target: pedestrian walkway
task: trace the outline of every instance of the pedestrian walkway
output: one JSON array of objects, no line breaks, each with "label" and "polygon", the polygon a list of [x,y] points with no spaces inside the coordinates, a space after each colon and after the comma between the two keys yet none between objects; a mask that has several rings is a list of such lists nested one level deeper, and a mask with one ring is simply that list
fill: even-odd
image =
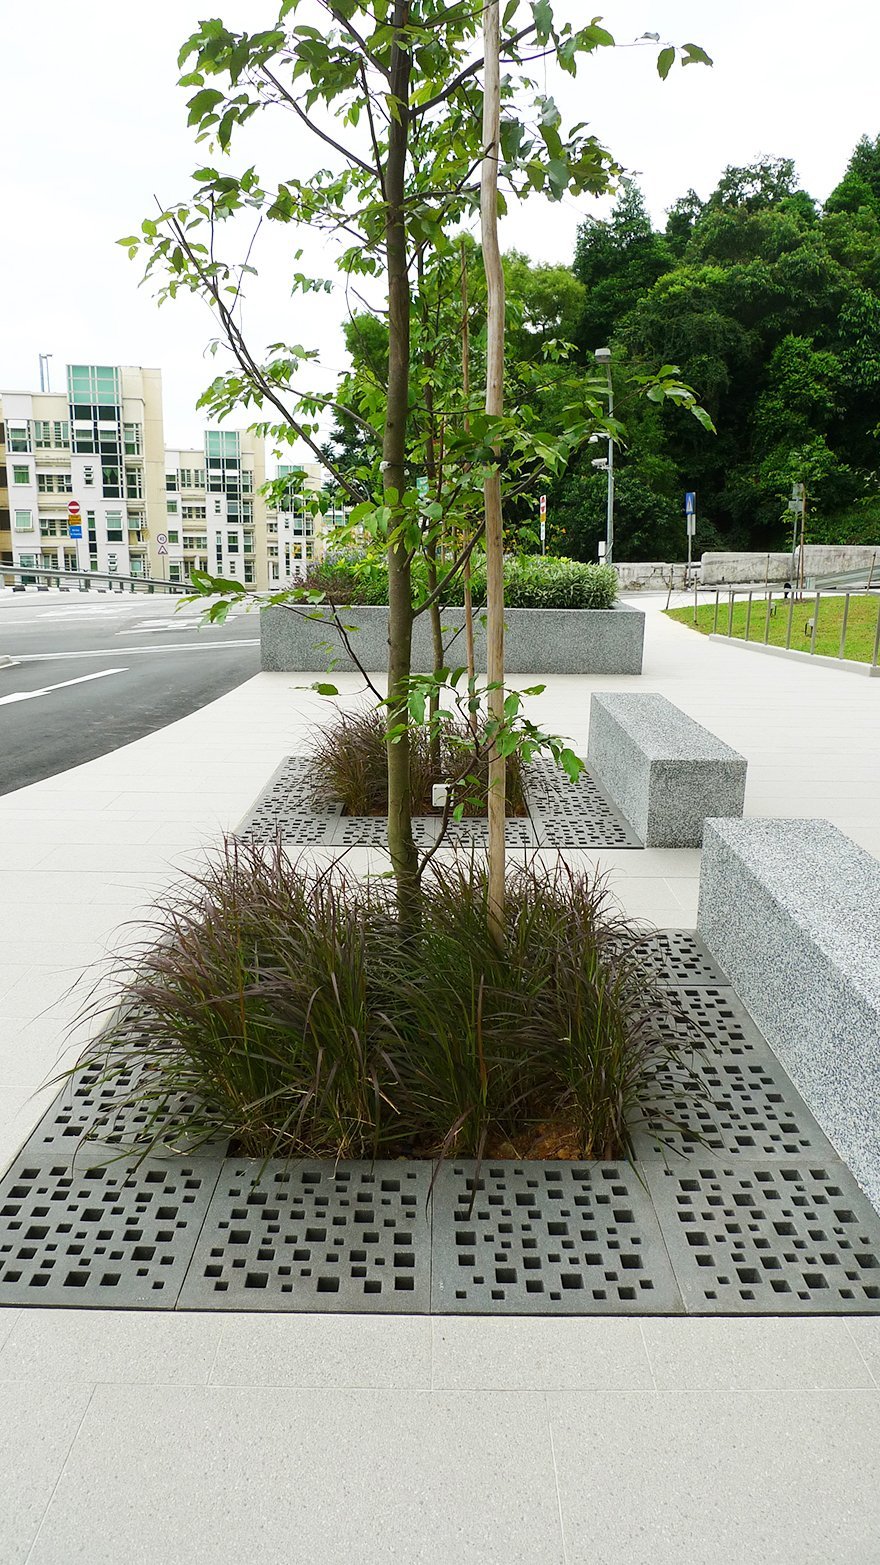
[{"label": "pedestrian walkway", "polygon": [[[875,1565],[880,1558],[880,1319],[525,1319],[236,1315],[0,1310],[0,1562],[4,1565],[281,1565],[392,1565],[672,1565]],[[263,674],[182,721],[74,770],[0,799],[0,1167],[7,1167],[53,1094],[40,1086],[84,1042],[84,1030],[63,1045],[83,995],[79,974],[146,930],[151,900],[244,815],[270,774],[329,710],[302,675]],[[585,750],[592,689],[658,690],[748,758],[747,815],[824,816],[880,857],[880,684],[712,643],[661,616],[664,599],[649,599],[643,678],[551,676],[534,716]],[[621,850],[569,855],[604,868],[625,911],[664,926],[693,927],[697,907],[699,852]],[[356,676],[337,677],[347,700],[355,699]]]}]

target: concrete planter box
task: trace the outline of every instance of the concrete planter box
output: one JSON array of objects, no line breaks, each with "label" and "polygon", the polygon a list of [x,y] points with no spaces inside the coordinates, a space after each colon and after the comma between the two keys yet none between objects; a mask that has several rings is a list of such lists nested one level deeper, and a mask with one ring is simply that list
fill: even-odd
[{"label": "concrete planter box", "polygon": [[[645,617],[641,610],[617,606],[608,610],[552,609],[510,609],[506,611],[505,666],[509,674],[641,674]],[[339,670],[351,670],[354,666],[327,610],[318,607],[307,617],[279,605],[261,611],[261,668],[266,671],[323,671],[332,666]],[[387,608],[383,606],[351,606],[340,609],[340,620],[349,630],[351,642],[363,667],[370,672],[383,672],[387,665]],[[462,609],[448,609],[443,614],[447,661],[452,667],[465,663]],[[426,615],[416,621],[413,639],[413,672],[427,673],[432,667],[429,621]],[[478,616],[475,626],[477,670],[485,672],[486,631]]]}]

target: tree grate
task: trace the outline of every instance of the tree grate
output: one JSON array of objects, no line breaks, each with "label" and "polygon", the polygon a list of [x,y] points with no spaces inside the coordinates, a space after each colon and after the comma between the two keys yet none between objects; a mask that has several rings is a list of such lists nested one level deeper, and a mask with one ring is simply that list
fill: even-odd
[{"label": "tree grate", "polygon": [[633,1136],[638,1159],[655,1159],[668,1153],[689,1153],[703,1157],[714,1154],[763,1162],[807,1156],[821,1158],[827,1154],[827,1140],[783,1071],[767,1053],[767,1058],[746,1057],[731,1059],[710,1048],[703,1052],[694,1066],[705,1096],[697,1101],[688,1092],[688,1067],[671,1064],[657,1072],[655,1103],[645,1110],[643,1126]]},{"label": "tree grate", "polygon": [[729,981],[697,936],[689,931],[661,930],[638,941],[635,951],[647,971],[660,982],[670,987],[710,985],[714,987],[727,985]]},{"label": "tree grate", "polygon": [[523,1314],[664,1313],[680,1311],[682,1305],[651,1201],[632,1168],[624,1164],[528,1163],[455,1161],[442,1167],[434,1189],[432,1310],[444,1314]]},{"label": "tree grate", "polygon": [[[208,1140],[196,1140],[182,1128],[197,1110],[197,1097],[182,1092],[169,1100],[160,1116],[142,1095],[148,1088],[148,1067],[134,1059],[115,1070],[112,1080],[100,1080],[106,1065],[105,1051],[98,1051],[75,1071],[28,1140],[26,1150],[31,1157],[67,1156],[81,1167],[91,1167],[118,1157],[122,1152],[153,1153],[159,1141],[170,1152],[193,1154],[208,1148],[211,1156],[223,1157],[229,1136],[219,1131]],[[145,1028],[143,1035],[145,1044],[150,1042]]]},{"label": "tree grate", "polygon": [[428,1199],[431,1164],[395,1162],[359,1163],[226,1161],[181,1296],[181,1308],[404,1313],[427,1313],[430,1301],[430,1229]]},{"label": "tree grate", "polygon": [[728,1060],[752,1057],[771,1059],[771,1052],[730,986],[688,984],[671,987],[669,994],[669,1009],[657,1017],[656,1026],[661,1037],[674,1042],[682,1049],[703,1050],[707,1048],[723,1049]]},{"label": "tree grate", "polygon": [[74,1171],[64,1159],[33,1158],[26,1150],[0,1184],[0,1305],[22,1305],[173,1309],[221,1166],[219,1160],[182,1161],[173,1165],[144,1162],[137,1167],[120,1163],[108,1168]]},{"label": "tree grate", "polygon": [[842,1166],[832,1159],[814,1164],[810,1162],[755,1168],[698,1161],[685,1169],[646,1165],[647,1178],[687,1311],[694,1314],[755,1314],[874,1313],[880,1311],[880,1226],[875,1213]]},{"label": "tree grate", "polygon": [[[573,784],[552,762],[538,757],[526,769],[527,817],[507,819],[506,839],[509,849],[549,848],[639,848],[641,844],[593,779],[585,773]],[[309,757],[291,756],[282,763],[237,829],[236,836],[256,843],[278,841],[298,846],[386,846],[387,826],[385,816],[344,816],[340,803],[317,789]],[[451,847],[486,847],[489,827],[484,817],[468,818],[449,824],[443,843]],[[417,847],[429,848],[438,840],[441,823],[439,815],[413,817],[413,834]]]}]

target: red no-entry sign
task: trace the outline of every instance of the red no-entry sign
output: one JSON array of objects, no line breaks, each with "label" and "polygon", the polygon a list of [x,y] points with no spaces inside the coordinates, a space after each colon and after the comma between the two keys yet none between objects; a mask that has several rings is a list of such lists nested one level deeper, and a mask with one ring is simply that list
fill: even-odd
[{"label": "red no-entry sign", "polygon": [[72,516],[78,516],[80,513],[80,505],[78,501],[73,500],[68,503],[68,513]]}]

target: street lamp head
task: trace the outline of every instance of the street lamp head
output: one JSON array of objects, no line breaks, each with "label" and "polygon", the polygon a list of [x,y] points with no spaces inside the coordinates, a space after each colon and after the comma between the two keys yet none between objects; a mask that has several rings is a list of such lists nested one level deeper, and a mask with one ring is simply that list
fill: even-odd
[{"label": "street lamp head", "polygon": [[610,362],[612,356],[610,348],[606,347],[602,347],[594,350],[594,359],[599,363],[606,364]]}]

